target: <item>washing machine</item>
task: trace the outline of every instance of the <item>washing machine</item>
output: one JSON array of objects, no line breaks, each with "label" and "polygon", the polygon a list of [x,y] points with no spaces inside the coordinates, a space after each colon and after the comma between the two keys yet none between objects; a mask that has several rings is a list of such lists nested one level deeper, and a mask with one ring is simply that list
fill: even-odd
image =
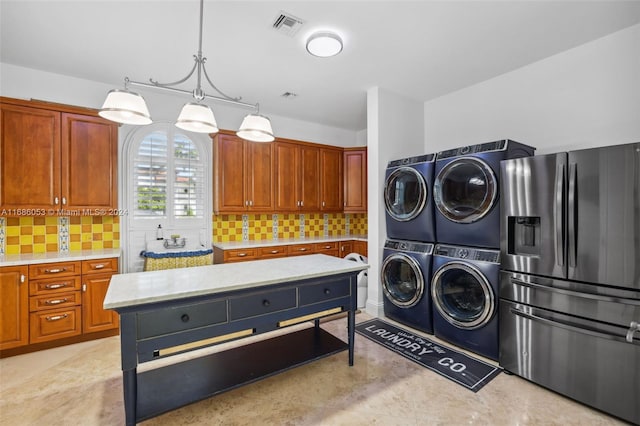
[{"label": "washing machine", "polygon": [[419,156],[390,161],[387,167],[385,176],[384,199],[386,214],[386,225],[387,235],[389,239],[435,242],[434,213],[432,190],[435,159],[435,154],[428,154]]},{"label": "washing machine", "polygon": [[386,240],[383,252],[383,262],[381,268],[381,279],[383,291],[383,304],[385,316],[409,327],[428,333],[433,333],[429,282],[431,274],[431,269],[433,249],[433,244],[409,241]]},{"label": "washing machine", "polygon": [[496,361],[498,360],[499,343],[498,336],[498,317],[500,254],[499,250],[437,244],[434,249],[433,262],[433,275],[431,281],[431,298],[433,306],[433,321],[434,335],[455,345]]},{"label": "washing machine", "polygon": [[499,188],[500,164],[501,160],[532,156],[535,148],[509,140],[500,140],[438,152],[436,160],[433,193],[435,208],[435,230],[438,243],[464,245],[475,247],[500,248],[500,227]]}]

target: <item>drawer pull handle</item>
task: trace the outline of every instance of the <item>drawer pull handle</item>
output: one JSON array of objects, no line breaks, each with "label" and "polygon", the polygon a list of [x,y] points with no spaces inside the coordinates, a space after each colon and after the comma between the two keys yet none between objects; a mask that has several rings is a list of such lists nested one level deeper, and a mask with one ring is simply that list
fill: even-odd
[{"label": "drawer pull handle", "polygon": [[264,307],[266,307],[270,306],[270,301],[265,299],[262,303]]},{"label": "drawer pull handle", "polygon": [[331,293],[330,289],[326,288],[325,287],[324,292],[325,295],[329,295]]},{"label": "drawer pull handle", "polygon": [[273,250],[269,253],[274,254],[280,253],[279,252],[279,250]]},{"label": "drawer pull handle", "polygon": [[68,314],[64,313],[66,314],[51,316],[47,316],[46,319],[48,321],[55,321],[64,319],[68,317]]},{"label": "drawer pull handle", "polygon": [[327,249],[331,249],[331,246],[328,245],[323,248]]},{"label": "drawer pull handle", "polygon": [[65,287],[68,285],[65,283],[58,283],[54,284],[47,284],[45,285],[45,289],[56,289]]},{"label": "drawer pull handle", "polygon": [[64,299],[59,299],[47,300],[46,299],[45,304],[50,305],[55,305],[67,302],[69,300],[66,298],[62,298]]},{"label": "drawer pull handle", "polygon": [[106,266],[103,264],[98,264],[94,266],[94,269],[102,269]]},{"label": "drawer pull handle", "polygon": [[190,319],[189,315],[187,314],[183,314],[181,317],[182,322],[186,322],[185,323],[189,321]]},{"label": "drawer pull handle", "polygon": [[308,250],[306,249],[308,248],[299,248],[298,250],[303,252]]},{"label": "drawer pull handle", "polygon": [[247,253],[238,253],[237,256],[239,257],[243,257],[247,256]]},{"label": "drawer pull handle", "polygon": [[45,269],[45,273],[54,274],[64,272],[66,271],[66,268],[57,268],[55,269]]}]

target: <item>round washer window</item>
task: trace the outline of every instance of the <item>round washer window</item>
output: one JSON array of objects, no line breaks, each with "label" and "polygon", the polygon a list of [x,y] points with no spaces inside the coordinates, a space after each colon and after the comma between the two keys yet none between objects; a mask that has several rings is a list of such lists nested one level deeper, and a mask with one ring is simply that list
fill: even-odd
[{"label": "round washer window", "polygon": [[464,329],[474,329],[485,325],[491,318],[495,310],[495,298],[492,289],[485,276],[473,266],[457,262],[444,264],[434,275],[431,283],[432,299],[434,306],[447,321],[457,327]]},{"label": "round washer window", "polygon": [[397,221],[408,221],[416,217],[421,213],[428,198],[428,189],[424,178],[416,169],[409,167],[400,167],[392,172],[387,178],[385,184],[384,200],[387,213]]},{"label": "round washer window", "polygon": [[436,206],[443,215],[450,220],[457,223],[472,223],[484,217],[493,207],[498,194],[498,187],[497,180],[493,171],[485,162],[477,158],[469,157],[452,161],[442,168],[435,179],[433,193]]},{"label": "round washer window", "polygon": [[381,276],[383,291],[387,297],[394,305],[405,308],[414,306],[421,298],[423,294],[425,284],[424,277],[420,268],[416,261],[408,255],[401,253],[397,253],[387,257],[383,263],[381,269]]}]

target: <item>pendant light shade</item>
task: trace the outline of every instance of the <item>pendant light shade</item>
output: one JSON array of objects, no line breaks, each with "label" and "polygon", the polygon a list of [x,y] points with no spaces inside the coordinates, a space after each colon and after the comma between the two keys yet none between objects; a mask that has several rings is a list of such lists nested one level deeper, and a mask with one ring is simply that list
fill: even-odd
[{"label": "pendant light shade", "polygon": [[101,109],[98,114],[103,117],[112,121],[125,124],[142,125],[152,124],[152,121],[146,103],[141,95],[127,90],[120,90],[114,89],[109,92]]},{"label": "pendant light shade", "polygon": [[273,133],[270,121],[267,117],[256,114],[249,114],[244,118],[240,127],[236,134],[241,138],[249,141],[258,142],[270,142],[275,139]]},{"label": "pendant light shade", "polygon": [[217,133],[219,130],[212,110],[206,105],[195,103],[186,103],[183,107],[175,125],[179,128],[188,131],[200,133]]}]

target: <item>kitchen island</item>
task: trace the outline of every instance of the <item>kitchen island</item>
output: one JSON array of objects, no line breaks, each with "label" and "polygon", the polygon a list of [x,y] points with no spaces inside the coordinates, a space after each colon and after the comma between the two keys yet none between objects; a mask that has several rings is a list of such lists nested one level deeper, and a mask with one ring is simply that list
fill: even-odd
[{"label": "kitchen island", "polygon": [[[316,253],[315,255],[117,275],[112,278],[104,303],[105,309],[115,309],[120,316],[123,382],[126,423],[130,425],[185,405],[289,369],[348,349],[348,363],[353,366],[357,276],[367,265]],[[315,322],[314,326],[247,345],[138,373],[138,364],[245,337],[272,331],[311,320]],[[348,344],[319,328],[319,318],[347,311]]]}]

